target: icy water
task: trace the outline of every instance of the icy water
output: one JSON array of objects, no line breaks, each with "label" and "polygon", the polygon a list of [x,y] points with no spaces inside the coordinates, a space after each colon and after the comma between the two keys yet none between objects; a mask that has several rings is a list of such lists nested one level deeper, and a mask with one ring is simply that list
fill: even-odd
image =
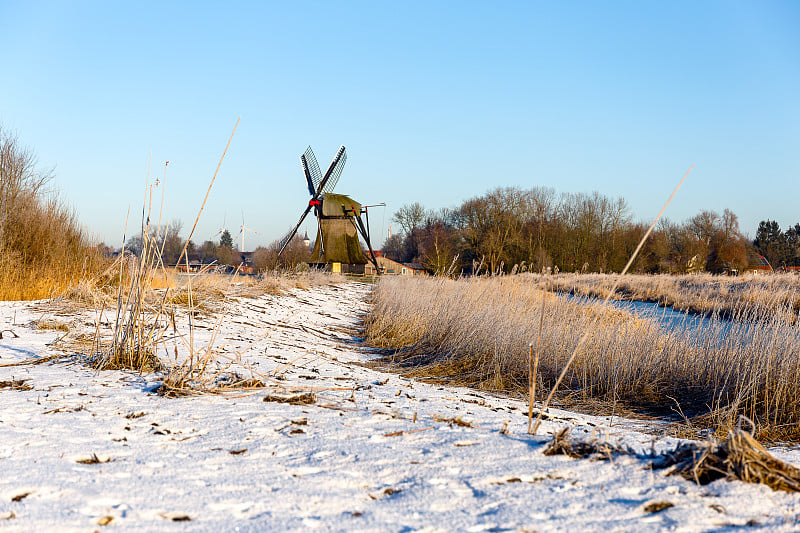
[{"label": "icy water", "polygon": [[[735,323],[728,319],[684,312],[677,310],[672,307],[663,307],[653,302],[631,301],[612,301],[608,303],[619,309],[625,310],[638,317],[656,322],[665,332],[690,337],[702,337],[709,334],[721,339],[728,335],[734,325],[739,329],[749,325],[741,323]],[[571,299],[587,302],[596,302],[601,300],[567,295]]]},{"label": "icy water", "polygon": [[615,301],[611,304],[616,307],[627,311],[637,316],[658,322],[663,329],[671,331],[696,332],[709,329],[730,322],[724,319],[710,318],[704,315],[690,313],[679,311],[671,307],[662,307],[653,302],[629,301]]}]

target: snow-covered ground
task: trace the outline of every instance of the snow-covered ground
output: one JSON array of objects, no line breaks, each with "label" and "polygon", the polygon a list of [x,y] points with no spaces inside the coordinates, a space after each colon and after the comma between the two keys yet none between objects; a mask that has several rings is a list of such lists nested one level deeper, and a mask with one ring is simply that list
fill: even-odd
[{"label": "snow-covered ground", "polygon": [[[316,394],[315,404],[297,405],[265,401],[265,390],[168,399],[153,393],[159,378],[122,371],[94,372],[75,358],[35,365],[11,366],[18,361],[58,353],[53,341],[65,332],[32,328],[31,322],[42,317],[70,323],[70,335],[94,333],[94,313],[64,310],[42,303],[0,303],[0,330],[5,330],[0,345],[0,381],[23,380],[30,390],[0,389],[0,530],[29,531],[84,531],[116,529],[139,531],[593,531],[706,531],[749,526],[774,532],[800,529],[800,496],[773,491],[765,486],[720,480],[704,487],[648,469],[645,461],[623,456],[607,462],[543,456],[550,432],[569,424],[573,434],[590,434],[647,449],[673,447],[676,441],[633,431],[633,423],[555,411],[536,436],[528,436],[525,403],[471,390],[425,384],[359,365],[370,357],[348,333],[366,307],[367,284],[347,283],[294,291],[291,295],[232,300],[219,329],[217,344],[242,367],[265,379],[273,395],[277,387]],[[200,317],[195,342],[200,345],[210,337],[215,317]],[[778,450],[779,457],[800,465],[800,451]],[[658,513],[644,510],[654,501],[673,505]],[[475,428],[451,422],[457,417]],[[80,463],[95,456],[99,463]]]}]

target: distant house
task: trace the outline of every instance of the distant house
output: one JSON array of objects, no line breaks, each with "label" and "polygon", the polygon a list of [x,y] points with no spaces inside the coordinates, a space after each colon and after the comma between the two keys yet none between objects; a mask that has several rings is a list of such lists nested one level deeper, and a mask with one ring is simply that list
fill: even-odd
[{"label": "distant house", "polygon": [[190,254],[187,258],[182,259],[180,263],[173,265],[169,265],[174,268],[176,272],[198,272],[202,270],[205,265],[203,263],[198,256],[194,254]]},{"label": "distant house", "polygon": [[[376,260],[381,274],[394,275],[404,275],[409,276],[425,274],[426,270],[423,265],[416,263],[401,263],[385,257],[382,251],[375,251]],[[365,267],[365,274],[370,275],[375,275],[375,266],[368,263]]]},{"label": "distant house", "polygon": [[763,273],[772,273],[773,269],[766,258],[764,256],[754,253],[750,253],[748,258],[749,262],[748,272],[756,274]]},{"label": "distant house", "polygon": [[239,252],[239,254],[241,261],[238,267],[238,273],[248,275],[255,274],[255,270],[254,266],[253,261],[254,252]]},{"label": "distant house", "polygon": [[403,263],[403,267],[411,270],[413,275],[427,274],[427,270],[422,264],[418,263]]}]

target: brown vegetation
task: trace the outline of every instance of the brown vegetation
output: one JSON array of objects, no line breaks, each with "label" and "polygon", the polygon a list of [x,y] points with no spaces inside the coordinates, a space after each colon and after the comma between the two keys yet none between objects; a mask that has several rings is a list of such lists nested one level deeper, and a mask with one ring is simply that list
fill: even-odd
[{"label": "brown vegetation", "polygon": [[[721,478],[736,479],[750,483],[760,483],[785,492],[800,492],[800,469],[775,458],[748,432],[739,427],[729,431],[726,438],[720,442],[712,438],[705,442],[682,442],[675,448],[655,455],[644,456],[633,449],[596,438],[588,440],[569,437],[569,428],[565,427],[554,434],[552,440],[544,451],[544,455],[565,455],[575,458],[590,458],[608,460],[620,455],[631,455],[650,460],[652,469],[667,469],[667,475],[679,475],[688,480],[704,485]],[[654,502],[645,507],[645,512],[657,512],[673,505],[668,502]]]},{"label": "brown vegetation", "polygon": [[99,250],[91,246],[73,211],[64,204],[48,186],[52,178],[52,174],[37,169],[36,156],[19,144],[16,137],[0,129],[0,300],[24,300],[58,296],[74,285],[95,276],[105,263]]},{"label": "brown vegetation", "polygon": [[[624,198],[612,198],[596,193],[556,193],[553,189],[541,187],[526,189],[507,187],[498,188],[464,202],[460,206],[435,212],[425,210],[419,203],[403,206],[395,213],[393,220],[403,230],[386,241],[384,251],[388,257],[398,261],[423,263],[430,272],[444,273],[457,255],[456,272],[475,273],[479,270],[492,273],[522,271],[538,272],[548,267],[570,272],[620,272],[649,225],[634,221]],[[633,265],[633,271],[675,273],[706,270],[714,273],[748,267],[748,243],[741,233],[736,215],[728,209],[721,213],[705,210],[678,225],[663,219]]]}]

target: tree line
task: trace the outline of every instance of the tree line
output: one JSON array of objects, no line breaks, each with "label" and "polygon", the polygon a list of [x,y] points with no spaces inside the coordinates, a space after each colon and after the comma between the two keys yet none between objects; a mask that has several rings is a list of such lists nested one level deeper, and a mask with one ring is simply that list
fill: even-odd
[{"label": "tree line", "polygon": [[[550,187],[501,187],[465,201],[457,207],[430,211],[418,202],[402,206],[390,219],[400,230],[385,241],[383,250],[387,257],[403,263],[420,263],[431,273],[456,272],[511,272],[514,268],[536,272],[548,268],[572,272],[620,272],[650,225],[633,219],[629,206],[623,197],[610,197],[597,193],[558,193]],[[741,233],[737,216],[729,208],[720,213],[706,209],[678,224],[664,218],[648,239],[632,268],[642,273],[740,272],[758,263],[757,255],[765,256],[773,268],[800,266],[800,223],[783,231],[776,222],[768,220],[760,222],[753,242]],[[308,260],[309,250],[297,236],[278,259],[278,242],[256,248],[251,256],[256,271],[295,267]],[[207,240],[200,247],[189,241],[187,249],[190,259],[223,265],[239,265],[242,259],[226,229],[218,241]],[[182,224],[174,220],[170,225],[157,231],[164,264],[174,264],[186,242],[180,235]],[[130,239],[128,248],[135,252],[141,248],[141,238]]]},{"label": "tree line", "polygon": [[[597,193],[559,193],[548,187],[519,188],[504,186],[465,201],[458,207],[432,211],[417,203],[402,206],[391,218],[402,230],[385,241],[384,253],[396,261],[422,263],[430,272],[463,271],[509,272],[514,268],[535,271],[548,268],[574,272],[617,272],[622,270],[649,225],[633,220],[628,203],[621,197],[613,198]],[[743,270],[750,264],[754,253],[762,253],[761,241],[749,242],[741,233],[737,216],[727,208],[722,214],[705,209],[682,223],[662,220],[648,240],[633,267],[635,271],[649,273],[678,273],[707,271],[717,273]],[[800,225],[790,235],[793,243],[799,243]],[[784,250],[770,237],[769,243],[776,249]]]},{"label": "tree line", "polygon": [[[149,237],[161,253],[161,262],[165,265],[176,265],[185,245],[186,247],[186,256],[180,261],[184,262],[188,256],[189,261],[199,260],[202,264],[237,265],[241,262],[241,255],[234,247],[232,236],[227,229],[222,232],[218,241],[214,240],[206,240],[199,246],[193,241],[187,242],[185,238],[180,235],[184,224],[179,220],[174,220],[169,224],[150,228]],[[125,248],[128,252],[138,256],[143,248],[142,235],[137,235],[128,239],[125,244]]]},{"label": "tree line", "polygon": [[[180,220],[173,220],[170,224],[150,228],[149,237],[161,253],[160,261],[166,266],[176,265],[185,245],[187,255],[180,261],[199,261],[203,264],[238,266],[244,261],[242,253],[234,245],[232,236],[228,230],[222,230],[218,240],[206,240],[199,246],[192,241],[187,242],[181,235],[183,225]],[[278,240],[265,247],[260,245],[249,256],[255,270],[261,272],[278,268],[295,268],[309,259],[311,249],[302,243],[300,238],[296,237],[284,251],[280,259],[276,256],[279,248]],[[141,235],[137,235],[127,240],[125,248],[128,252],[138,256],[143,248]],[[114,251],[101,243],[100,247],[108,253]]]},{"label": "tree line", "polygon": [[790,227],[784,232],[776,221],[766,220],[759,223],[753,245],[760,255],[765,256],[773,268],[790,267],[800,267],[800,223]]}]

